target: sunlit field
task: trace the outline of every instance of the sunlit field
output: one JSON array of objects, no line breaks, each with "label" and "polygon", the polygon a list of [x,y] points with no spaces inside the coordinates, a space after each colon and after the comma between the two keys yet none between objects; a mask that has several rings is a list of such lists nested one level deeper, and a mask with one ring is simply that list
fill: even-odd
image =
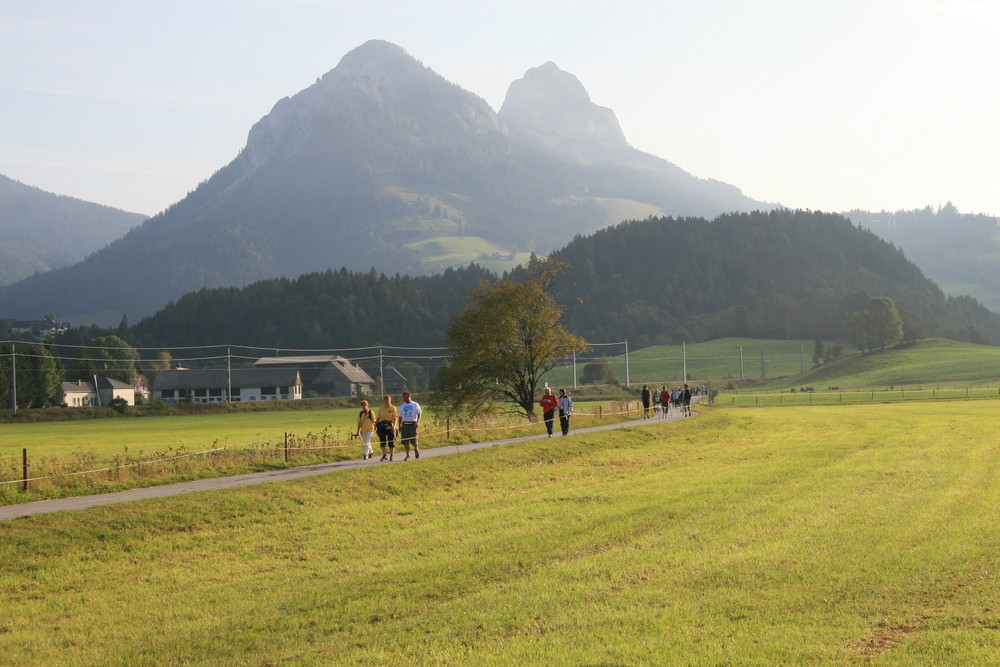
[{"label": "sunlit field", "polygon": [[[204,478],[358,458],[362,450],[361,441],[350,437],[356,430],[356,408],[250,412],[44,422],[9,423],[0,425],[0,505],[111,491]],[[428,408],[422,422],[420,441],[424,448],[538,434],[544,431],[542,423],[513,415],[497,414],[460,422],[439,418]],[[577,401],[574,428],[637,418],[640,404],[611,401]],[[25,451],[30,462],[26,472],[23,465]],[[20,480],[29,479],[27,491]]]},{"label": "sunlit field", "polygon": [[996,573],[1000,541],[995,512],[1000,503],[1000,416],[995,399],[842,406],[707,409],[693,420],[511,445],[401,465],[370,467],[289,482],[37,516],[0,524],[0,654],[11,664],[634,664],[997,664],[1000,660],[1000,593]]}]

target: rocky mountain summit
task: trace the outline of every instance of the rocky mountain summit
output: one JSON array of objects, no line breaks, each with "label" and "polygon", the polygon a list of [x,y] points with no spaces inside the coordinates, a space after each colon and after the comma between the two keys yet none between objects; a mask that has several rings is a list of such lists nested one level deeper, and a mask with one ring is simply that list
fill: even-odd
[{"label": "rocky mountain summit", "polygon": [[556,64],[550,61],[538,67],[528,70],[523,77],[511,84],[498,116],[510,127],[517,138],[575,159],[583,164],[611,158],[630,148],[613,110],[593,104],[589,94],[577,77],[558,68]]},{"label": "rocky mountain summit", "polygon": [[[499,115],[480,97],[448,81],[392,43],[375,40],[355,48],[313,85],[276,103],[270,113],[250,128],[245,149],[192,193],[113,244],[72,266],[34,276],[0,292],[0,314],[23,318],[50,311],[73,320],[116,324],[124,311],[134,322],[183,294],[206,287],[244,285],[257,280],[334,269],[425,274],[468,263],[484,252],[550,252],[575,236],[625,220],[657,215],[710,216],[765,207],[730,185],[697,178],[666,161],[630,148],[612,111],[593,104],[579,79],[548,62],[513,84]],[[129,280],[94,281],[110,268]]]}]

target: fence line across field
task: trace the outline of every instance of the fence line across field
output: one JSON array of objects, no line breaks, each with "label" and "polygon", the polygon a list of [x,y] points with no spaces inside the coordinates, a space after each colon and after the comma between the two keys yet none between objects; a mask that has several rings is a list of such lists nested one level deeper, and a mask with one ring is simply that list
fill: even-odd
[{"label": "fence line across field", "polygon": [[[81,476],[166,462],[224,451],[237,451],[245,449],[250,452],[252,448],[234,448],[223,447],[143,461],[138,461],[95,469],[32,477],[27,477],[27,454],[25,450],[25,474],[19,479],[0,481],[0,486],[19,484],[27,485],[28,483],[64,477]],[[357,443],[349,442],[325,446],[302,446],[289,443],[289,436],[296,441],[294,434],[285,433],[284,444],[280,443],[274,446],[275,451],[284,452],[286,460],[289,452],[302,451],[343,450],[357,447]],[[626,409],[615,411],[605,411],[601,408],[596,412],[573,412],[573,417],[589,417],[608,418],[620,416],[642,411],[638,403],[634,410],[630,402],[624,404]],[[542,425],[539,420],[522,423],[475,428],[466,424],[459,427],[463,432],[499,431],[521,429],[535,425]],[[445,447],[452,431],[450,424],[446,429],[419,434],[421,439],[433,440],[443,435],[446,440]]]},{"label": "fence line across field", "polygon": [[[7,358],[11,369],[16,368],[15,357],[35,358],[39,356],[16,350],[14,346],[39,346],[55,352],[54,358],[68,368],[73,362],[93,361],[102,363],[107,371],[135,369],[136,364],[148,366],[166,361],[159,356],[163,353],[182,352],[182,356],[169,356],[170,364],[194,363],[203,368],[232,369],[272,356],[338,355],[353,363],[378,369],[380,376],[386,363],[408,361],[422,365],[425,361],[429,377],[452,356],[447,347],[411,347],[376,345],[362,347],[313,349],[274,347],[270,348],[229,344],[194,346],[145,348],[130,348],[140,353],[139,361],[110,359],[88,354],[87,350],[100,351],[119,349],[102,346],[47,344],[41,342],[8,340],[0,342],[0,348],[8,352],[0,355],[0,364]],[[671,382],[688,382],[691,378],[712,379],[748,379],[748,366],[760,364],[759,378],[766,379],[769,364],[778,364],[783,369],[794,370],[797,365],[800,375],[805,369],[805,345],[800,343],[797,353],[767,354],[763,345],[749,354],[741,344],[733,347],[731,354],[695,357],[688,355],[687,342],[670,345],[677,353],[651,357],[642,356],[636,362],[648,368],[652,365],[658,367],[655,375],[646,370],[640,371],[640,376],[633,376],[634,348],[630,350],[629,340],[591,344],[591,354],[577,354],[557,360],[553,370],[572,367],[572,374],[559,384],[579,388],[579,366],[601,360],[606,361],[624,380],[625,387],[644,383],[663,382],[662,378],[671,378]],[[31,373],[33,369],[18,369],[13,373]],[[713,368],[712,372],[704,371],[709,366]]]}]

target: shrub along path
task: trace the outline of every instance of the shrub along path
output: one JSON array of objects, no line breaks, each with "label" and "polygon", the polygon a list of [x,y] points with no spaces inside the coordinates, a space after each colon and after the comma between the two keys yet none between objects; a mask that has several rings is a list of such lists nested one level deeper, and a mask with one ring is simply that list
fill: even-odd
[{"label": "shrub along path", "polygon": [[[59,511],[84,509],[97,506],[229,488],[279,481],[286,481],[353,468],[390,464],[373,458],[368,460],[357,459],[216,478],[204,479],[159,486],[132,489],[117,492],[48,500],[12,505],[0,506],[0,521]],[[442,446],[420,450],[422,459],[445,455],[450,455],[494,446],[535,440],[548,437],[543,434],[468,444]],[[679,410],[672,410],[666,418],[641,419],[605,425],[575,429],[569,435],[617,429],[655,422],[665,423],[684,419]],[[557,434],[553,436],[554,440],[560,438],[558,421],[555,425]],[[398,457],[392,464],[397,466],[405,463]],[[396,457],[404,455],[399,446],[396,450]],[[414,464],[415,460],[411,458],[405,465]],[[377,443],[373,442],[373,446],[377,450]]]}]

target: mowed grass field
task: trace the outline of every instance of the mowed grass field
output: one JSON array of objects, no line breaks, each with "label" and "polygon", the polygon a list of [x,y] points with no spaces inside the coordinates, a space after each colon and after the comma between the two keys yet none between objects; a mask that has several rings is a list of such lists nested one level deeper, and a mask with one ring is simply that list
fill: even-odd
[{"label": "mowed grass field", "polygon": [[0,654],[8,664],[240,665],[245,664],[763,664],[980,665],[1000,663],[1000,530],[1000,413],[997,400],[789,408],[706,408],[693,420],[525,443],[272,484],[32,517],[0,523]]},{"label": "mowed grass field", "polygon": [[1,424],[0,429],[0,455],[19,456],[24,447],[34,456],[64,455],[76,452],[87,452],[103,455],[120,453],[126,450],[134,454],[184,448],[190,451],[199,451],[219,447],[244,447],[283,442],[285,433],[304,434],[328,432],[331,437],[344,441],[355,429],[357,411],[353,409],[189,415],[162,417],[125,418]]},{"label": "mowed grass field", "polygon": [[[100,455],[114,455],[127,451],[134,455],[175,450],[200,451],[219,447],[242,448],[282,444],[286,433],[298,439],[317,439],[360,452],[360,444],[347,438],[355,432],[358,408],[345,409],[254,412],[105,419],[0,424],[0,456],[19,457],[26,447],[32,456],[64,456],[82,452]],[[432,409],[424,409],[421,436],[431,446],[453,442],[469,442],[541,432],[542,423],[529,424],[524,418],[484,418],[477,421],[489,427],[481,434],[455,425],[450,431],[446,420],[436,419]],[[591,425],[591,418],[598,415],[610,417],[623,408],[613,401],[577,401],[575,425]],[[637,401],[631,408],[638,410]]]}]

